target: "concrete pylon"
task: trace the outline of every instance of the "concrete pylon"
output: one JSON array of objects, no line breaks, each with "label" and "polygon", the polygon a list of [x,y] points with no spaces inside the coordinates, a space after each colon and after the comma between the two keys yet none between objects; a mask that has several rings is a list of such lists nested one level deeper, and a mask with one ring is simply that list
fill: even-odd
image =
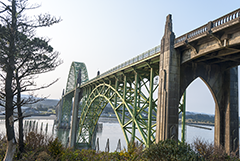
[{"label": "concrete pylon", "polygon": [[180,74],[180,54],[177,54],[176,50],[174,49],[174,45],[175,35],[172,30],[172,16],[168,15],[166,20],[165,31],[164,35],[161,41],[161,51],[159,67],[159,80],[158,103],[157,116],[156,139],[156,144],[161,140],[171,139],[178,140],[178,106],[179,102]]},{"label": "concrete pylon", "polygon": [[62,120],[62,112],[63,102],[64,90],[63,88],[62,97],[60,101],[62,102],[59,103],[58,110],[57,118],[58,128],[61,126]]},{"label": "concrete pylon", "polygon": [[79,103],[82,97],[82,94],[80,88],[79,88],[81,84],[81,69],[79,69],[78,76],[77,80],[76,85],[74,96],[74,100],[72,114],[72,118],[70,132],[70,138],[69,147],[71,148],[75,148],[77,132],[78,128],[78,115]]},{"label": "concrete pylon", "polygon": [[181,64],[181,80],[180,93],[184,92],[189,84],[194,80],[199,77],[207,86],[211,92],[215,102],[215,119],[214,142],[214,146],[223,146],[227,153],[234,152],[238,155],[239,142],[239,138],[238,105],[238,67],[232,67],[227,63],[211,64],[207,64],[202,62],[198,63],[192,63],[190,64]]},{"label": "concrete pylon", "polygon": [[239,136],[238,105],[238,67],[233,67],[235,68],[228,69],[221,73],[221,79],[218,80],[219,88],[218,87],[219,96],[216,104],[215,113],[215,125],[214,142],[215,146],[224,146],[227,153],[234,152],[238,155],[239,143]]},{"label": "concrete pylon", "polygon": [[75,148],[76,139],[77,129],[78,114],[79,98],[80,90],[81,89],[77,88],[75,90],[74,98],[74,102],[72,114],[72,119],[70,131],[70,138],[69,147],[71,148]]}]

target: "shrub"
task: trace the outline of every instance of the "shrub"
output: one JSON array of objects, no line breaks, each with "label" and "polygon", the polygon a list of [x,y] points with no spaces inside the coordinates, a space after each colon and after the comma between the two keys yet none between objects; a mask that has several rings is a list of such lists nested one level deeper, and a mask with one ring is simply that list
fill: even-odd
[{"label": "shrub", "polygon": [[36,161],[49,161],[53,160],[53,159],[47,152],[43,151],[39,153],[37,157]]},{"label": "shrub", "polygon": [[189,147],[191,146],[187,144],[179,143],[179,144],[173,140],[169,139],[170,140],[161,141],[157,144],[152,144],[149,148],[145,149],[141,157],[143,161],[144,160],[158,161],[179,160],[189,160],[187,161],[195,160],[198,158],[197,154]]},{"label": "shrub", "polygon": [[35,150],[41,147],[45,147],[48,143],[48,142],[53,139],[49,138],[46,136],[40,133],[41,134],[34,132],[30,132],[28,133],[27,133],[25,141],[25,146],[26,150]]},{"label": "shrub", "polygon": [[[31,132],[26,133],[25,144],[25,152],[20,154],[18,157],[15,157],[15,160],[31,161],[34,160],[42,161],[43,160],[52,161],[54,158],[48,154],[47,153],[47,148],[51,141],[52,143],[53,141],[52,137],[47,136],[42,133],[36,133],[35,131],[31,131]],[[18,150],[18,148],[16,152],[20,152]]]},{"label": "shrub", "polygon": [[69,149],[64,150],[61,156],[60,160],[65,161],[81,160],[82,160],[82,156],[80,152],[80,150],[78,150],[72,151],[74,150],[67,148]]},{"label": "shrub", "polygon": [[0,160],[4,160],[3,159],[5,155],[7,145],[7,141],[5,136],[2,134],[0,134]]},{"label": "shrub", "polygon": [[90,150],[82,149],[79,154],[81,155],[82,161],[94,161],[97,160],[95,161],[101,160],[100,157],[102,153],[97,154],[95,150]]},{"label": "shrub", "polygon": [[[36,158],[37,152],[32,151],[28,151],[28,152],[23,153],[21,157],[22,159],[20,160],[25,161],[31,161],[36,160]],[[18,160],[20,159],[15,159]]]},{"label": "shrub", "polygon": [[231,161],[238,160],[237,157],[236,153],[234,153],[234,152],[229,155],[226,153],[225,149],[221,146],[218,147],[213,145],[213,143],[210,143],[201,139],[198,139],[198,138],[194,141],[193,146],[193,148],[200,156],[206,160],[216,160],[220,161],[231,160]]},{"label": "shrub", "polygon": [[55,158],[60,157],[63,152],[64,148],[63,150],[63,145],[61,143],[58,139],[57,137],[56,139],[53,139],[55,140],[49,142],[47,149],[50,155],[54,157]]},{"label": "shrub", "polygon": [[[225,160],[229,160],[233,161],[238,160],[237,157],[236,152],[229,155],[226,152],[222,147],[216,147],[211,143],[198,139],[195,140],[191,148],[189,144],[178,143],[173,140],[169,140],[161,141],[157,144],[152,144],[150,147],[143,150],[143,146],[137,147],[135,143],[131,142],[128,146],[127,152],[125,149],[120,152],[115,152],[111,153],[105,152],[100,152],[98,153],[94,150],[73,150],[68,148],[64,148],[60,141],[57,138],[53,140],[52,138],[45,135],[34,132],[30,132],[26,135],[25,146],[25,153],[21,153],[21,157],[15,157],[14,160],[33,161],[31,160],[42,161],[70,161],[74,160],[85,161],[135,161],[150,161],[177,160],[181,161],[184,160],[192,161],[199,160],[203,161],[214,160],[221,161]],[[6,148],[6,138],[2,135],[0,135],[0,159],[3,159],[5,154]]]},{"label": "shrub", "polygon": [[124,161],[125,159],[128,160],[139,160],[139,156],[141,156],[143,149],[143,145],[139,145],[141,146],[137,147],[136,143],[131,141],[128,145],[128,149],[126,152],[124,148],[124,150],[120,152],[120,156],[124,156]]}]

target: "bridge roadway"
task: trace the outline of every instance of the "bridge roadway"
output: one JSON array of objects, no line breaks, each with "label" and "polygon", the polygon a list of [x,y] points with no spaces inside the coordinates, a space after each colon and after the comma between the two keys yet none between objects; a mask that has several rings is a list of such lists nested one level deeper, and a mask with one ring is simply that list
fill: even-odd
[{"label": "bridge roadway", "polygon": [[[116,67],[111,69],[106,72],[82,84],[79,88],[83,88],[89,85],[102,79],[104,79],[110,77],[114,77],[114,75],[119,74],[131,72],[135,69],[143,68],[144,67],[150,62],[156,66],[157,64],[154,63],[159,63],[160,47],[160,45],[159,45],[154,48],[136,57],[125,62],[120,65],[116,66]],[[74,93],[75,89],[72,89],[72,90],[65,94],[66,95],[71,95]]]},{"label": "bridge roadway", "polygon": [[[77,140],[72,142],[77,142],[90,147],[94,142],[94,130],[98,119],[106,105],[110,104],[114,111],[122,128],[125,138],[128,143],[137,139],[147,146],[160,140],[164,140],[168,138],[177,139],[178,133],[178,107],[181,96],[189,84],[194,80],[199,77],[206,83],[212,93],[216,104],[215,111],[215,145],[223,145],[228,152],[237,150],[239,142],[238,122],[233,120],[238,120],[238,74],[237,67],[240,63],[240,8],[230,13],[208,23],[181,36],[176,38],[172,30],[172,22],[171,15],[167,16],[164,35],[162,39],[161,45],[154,48],[90,80],[88,80],[85,64],[73,62],[70,69],[68,80],[66,93],[63,97],[62,105],[59,109],[58,116],[59,125],[64,124],[69,124],[71,114],[72,98],[77,102],[81,99],[79,110],[80,120],[78,124],[78,129]],[[73,111],[78,110],[79,103],[74,103]],[[135,137],[136,129],[140,132],[141,138]],[[77,76],[80,73],[81,82],[77,82]],[[76,133],[76,129],[72,128],[72,133]],[[77,137],[71,134],[70,139]],[[155,83],[157,79],[159,83]]]}]

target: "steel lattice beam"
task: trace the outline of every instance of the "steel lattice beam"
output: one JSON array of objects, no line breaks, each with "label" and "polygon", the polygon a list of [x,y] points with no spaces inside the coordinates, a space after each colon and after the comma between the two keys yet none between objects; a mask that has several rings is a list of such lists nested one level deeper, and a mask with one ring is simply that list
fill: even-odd
[{"label": "steel lattice beam", "polygon": [[[144,145],[148,146],[155,141],[155,136],[156,106],[157,108],[156,101],[152,96],[157,93],[157,88],[158,84],[153,84],[154,77],[157,77],[158,72],[154,72],[154,68],[150,68],[148,74],[139,72],[134,72],[130,74],[115,75],[115,77],[104,80],[89,86],[84,87],[84,93],[85,99],[82,100],[80,104],[81,113],[79,125],[78,143],[86,144],[86,143],[90,146],[92,143],[92,136],[99,118],[103,110],[108,103],[114,111],[118,121],[122,129],[125,139],[127,143],[136,139],[143,143]],[[137,129],[140,134],[140,136],[135,135]]]}]

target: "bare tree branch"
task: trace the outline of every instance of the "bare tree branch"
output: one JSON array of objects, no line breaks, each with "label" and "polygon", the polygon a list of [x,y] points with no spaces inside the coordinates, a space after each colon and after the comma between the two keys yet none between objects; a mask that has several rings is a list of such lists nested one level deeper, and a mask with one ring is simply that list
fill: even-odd
[{"label": "bare tree branch", "polygon": [[39,90],[44,89],[49,87],[55,83],[59,80],[59,78],[55,80],[49,84],[45,85],[42,86],[37,88],[27,89],[24,91],[21,92],[29,92]]}]

